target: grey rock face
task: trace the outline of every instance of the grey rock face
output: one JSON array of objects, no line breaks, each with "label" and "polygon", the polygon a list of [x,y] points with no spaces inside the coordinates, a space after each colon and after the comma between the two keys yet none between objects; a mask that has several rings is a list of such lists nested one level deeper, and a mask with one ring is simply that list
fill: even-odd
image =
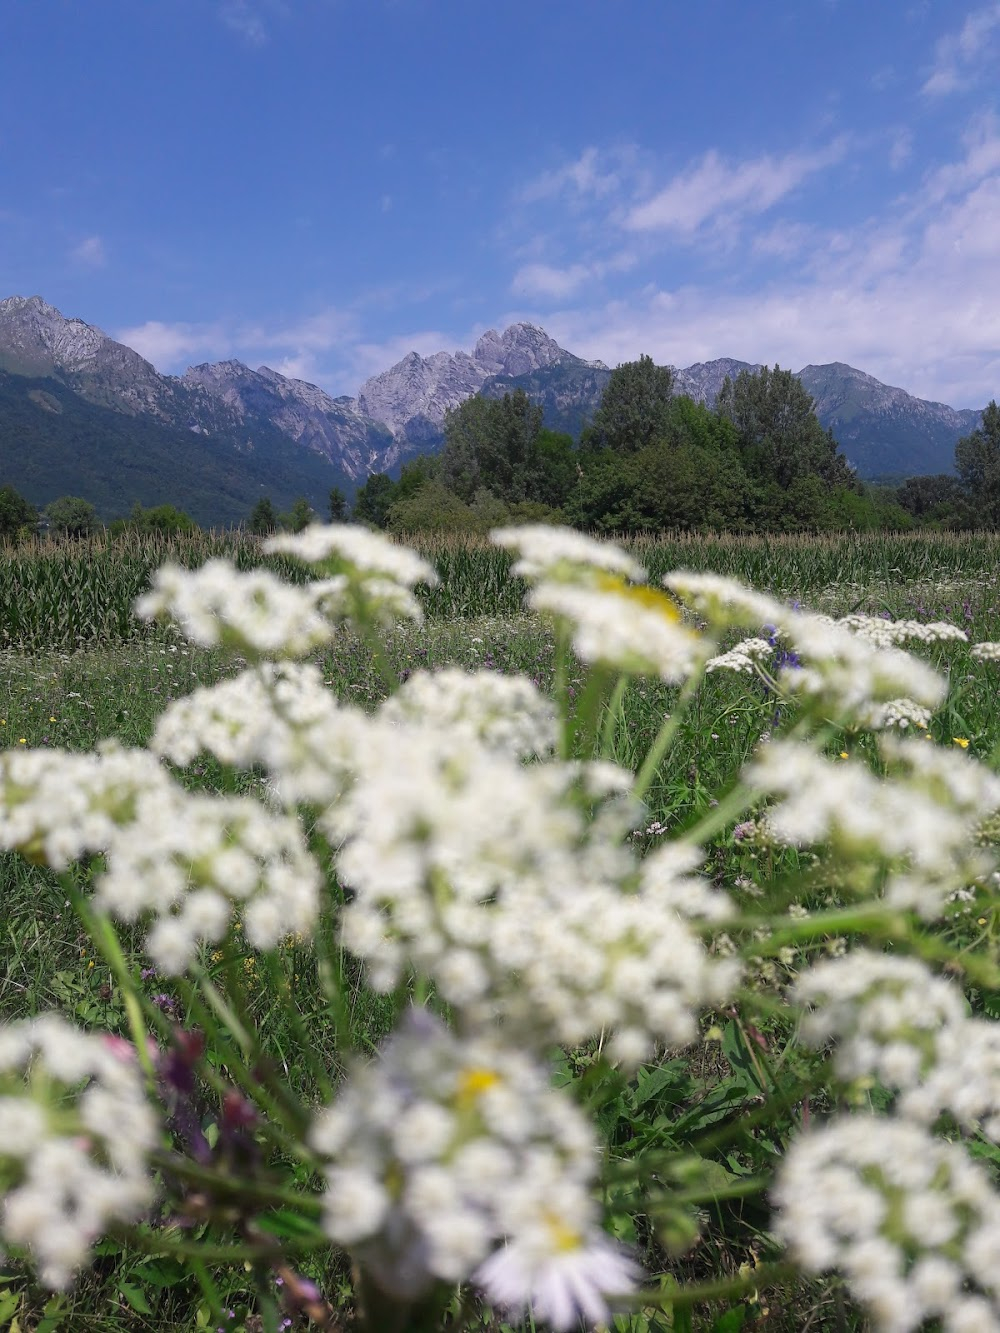
[{"label": "grey rock face", "polygon": [[683,369],[674,369],[676,393],[683,394],[712,407],[725,379],[735,380],[738,374],[745,370],[754,373],[761,369],[760,365],[729,358],[720,358],[706,363],[697,363]]},{"label": "grey rock face", "polygon": [[385,467],[392,467],[408,455],[440,444],[445,413],[485,387],[495,377],[519,377],[560,364],[606,369],[601,362],[586,362],[565,350],[541,329],[526,322],[512,325],[500,333],[490,329],[479,338],[471,355],[461,350],[453,354],[441,352],[425,358],[412,351],[397,364],[364,382],[357,395],[358,408],[363,414],[388,426],[396,440],[383,461]]},{"label": "grey rock face", "polygon": [[288,378],[263,365],[256,372],[237,360],[189,367],[181,383],[208,396],[226,409],[244,426],[264,423],[313,452],[322,455],[356,480],[377,469],[378,457],[392,445],[390,431],[360,414],[350,398],[333,398],[318,387],[301,380]]}]

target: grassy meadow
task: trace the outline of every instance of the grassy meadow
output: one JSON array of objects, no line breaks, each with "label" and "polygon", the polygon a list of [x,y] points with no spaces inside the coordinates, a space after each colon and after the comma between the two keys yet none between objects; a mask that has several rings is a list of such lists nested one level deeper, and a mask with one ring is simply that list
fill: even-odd
[{"label": "grassy meadow", "polygon": [[[169,630],[139,625],[130,610],[155,568],[168,558],[190,566],[223,554],[244,567],[262,563],[256,539],[227,534],[167,542],[104,542],[15,548],[0,554],[0,746],[90,748],[106,737],[142,746],[165,702],[233,673],[243,664],[231,655],[192,647]],[[973,642],[1000,639],[1000,535],[926,534],[805,537],[665,536],[626,543],[655,579],[678,566],[727,574],[788,601],[837,615],[853,611],[959,624]],[[747,1115],[759,1099],[761,1073],[738,1017],[723,1016],[689,1052],[665,1051],[658,1065],[604,1093],[598,1117],[628,1197],[630,1161],[656,1141],[711,1143],[727,1172],[752,1173],[756,1154],[772,1152],[773,1143],[754,1141]],[[677,1277],[711,1286],[712,1275],[747,1271],[747,1298],[739,1305],[653,1308],[615,1319],[617,1333],[675,1329],[842,1329],[862,1327],[836,1280],[767,1293],[753,1291],[752,1268],[766,1243],[762,1202],[750,1196],[705,1208],[706,1241],[686,1250],[683,1216],[649,1220],[636,1231],[623,1204],[619,1215],[621,1238],[639,1247],[653,1280],[668,1288]],[[385,651],[397,674],[449,664],[524,673],[545,690],[553,683],[554,647],[551,630],[522,610],[523,587],[509,578],[511,556],[480,541],[417,538],[411,543],[437,566],[441,586],[421,592],[426,622],[385,631]],[[80,1024],[125,1032],[123,1009],[112,978],[89,947],[58,877],[11,854],[0,856],[0,1020],[57,1008]],[[173,1259],[129,1250],[112,1237],[99,1245],[97,1265],[70,1294],[49,1296],[11,1261],[0,1261],[0,1330],[159,1330],[215,1327],[196,1280]],[[638,835],[654,846],[660,829],[675,830],[703,815],[779,718],[775,698],[746,678],[720,673],[707,679],[647,797],[647,823]],[[324,1000],[312,953],[289,946],[266,974],[249,950],[243,964],[261,1041],[291,1084],[312,1096],[309,1072],[296,1061],[296,1042],[304,1030],[329,1070],[340,1069],[347,1055],[324,1018]],[[999,666],[974,660],[965,644],[935,643],[916,650],[949,676],[949,697],[930,725],[935,738],[995,764],[1000,758]],[[611,737],[613,757],[628,767],[645,753],[676,693],[654,681],[630,683]],[[342,699],[374,707],[386,688],[367,646],[348,632],[318,658],[328,685]],[[711,871],[723,886],[781,874],[766,852],[723,833],[709,850]],[[391,1025],[397,1001],[368,993],[359,975],[349,1011],[350,1043],[358,1052],[371,1049]],[[245,1275],[237,1269],[221,1279],[230,1310],[224,1328],[241,1333],[260,1328]],[[182,995],[149,970],[148,994],[168,1017],[185,1022]],[[334,1304],[347,1298],[347,1274],[332,1261],[328,1269],[305,1268]],[[194,764],[183,780],[211,790],[232,788],[233,776],[208,761]],[[273,1001],[279,990],[293,995],[302,1027],[291,1031]],[[474,1327],[497,1332],[508,1327],[483,1309]],[[574,1051],[564,1057],[580,1069],[589,1055]],[[585,689],[585,671],[576,669],[571,687]],[[264,563],[289,571],[292,565],[269,557]],[[850,748],[852,737],[836,737],[832,746]],[[145,967],[136,935],[134,960]]]}]

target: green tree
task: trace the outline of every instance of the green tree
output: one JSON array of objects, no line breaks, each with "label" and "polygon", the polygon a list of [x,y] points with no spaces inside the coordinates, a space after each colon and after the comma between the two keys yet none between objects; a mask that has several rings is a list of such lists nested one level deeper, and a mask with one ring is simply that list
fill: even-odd
[{"label": "green tree", "polygon": [[984,411],[981,426],[956,443],[955,464],[961,486],[974,507],[979,526],[1000,527],[1000,408],[993,399]]},{"label": "green tree", "polygon": [[293,503],[291,510],[279,516],[279,524],[284,530],[299,533],[315,519],[315,513],[307,500],[303,497],[298,497]]},{"label": "green tree", "polygon": [[395,533],[407,533],[425,531],[476,531],[479,526],[475,515],[467,504],[437,480],[430,480],[408,497],[392,503],[388,511],[386,526]]},{"label": "green tree", "polygon": [[377,528],[385,528],[389,510],[395,498],[396,484],[387,473],[377,473],[369,476],[365,483],[357,492],[353,510],[353,517],[357,522],[366,523]]},{"label": "green tree", "polygon": [[38,520],[38,510],[11,485],[7,484],[0,488],[0,540],[10,541],[15,539],[25,530],[33,529]]},{"label": "green tree", "polygon": [[479,490],[485,489],[507,505],[534,498],[541,468],[537,444],[543,421],[543,409],[532,403],[523,390],[519,389],[496,400],[473,396],[445,414],[445,442],[440,458],[440,478],[444,485],[466,502],[471,502]]},{"label": "green tree", "polygon": [[270,497],[264,496],[258,500],[251,513],[248,526],[251,533],[262,536],[266,536],[274,533],[278,525],[278,516]]},{"label": "green tree", "polygon": [[815,413],[814,401],[799,379],[790,372],[775,365],[773,371],[764,366],[759,372],[741,371],[734,382],[726,377],[715,405],[719,414],[730,421],[736,429],[740,451],[748,473],[762,482],[786,489],[799,478],[814,475],[831,484],[858,490],[858,482],[830,432],[824,430]]},{"label": "green tree", "polygon": [[328,501],[329,518],[332,523],[344,523],[347,518],[347,499],[342,490],[335,486],[330,491]]},{"label": "green tree", "polygon": [[674,380],[671,368],[657,366],[649,355],[643,355],[636,361],[621,364],[612,372],[591,425],[584,433],[582,444],[589,449],[609,448],[622,453],[637,452],[665,435],[669,419]]},{"label": "green tree", "polygon": [[76,538],[90,535],[98,525],[98,516],[92,503],[80,497],[63,496],[47,505],[44,512],[51,526],[59,535]]}]

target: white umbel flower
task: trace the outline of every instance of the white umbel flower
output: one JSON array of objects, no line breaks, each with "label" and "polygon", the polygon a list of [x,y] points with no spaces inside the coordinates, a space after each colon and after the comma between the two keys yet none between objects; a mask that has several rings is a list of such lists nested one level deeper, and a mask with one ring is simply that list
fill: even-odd
[{"label": "white umbel flower", "polygon": [[965,1002],[960,988],[932,973],[920,960],[856,949],[841,957],[819,961],[798,977],[791,998],[808,1009],[801,1026],[804,1039],[816,1046],[835,1040],[834,1062],[838,1077],[846,1081],[873,1077],[890,1089],[914,1088],[934,1072],[950,1048],[949,1032],[965,1022]]},{"label": "white umbel flower", "polygon": [[439,580],[432,566],[415,552],[384,535],[355,524],[313,524],[298,533],[279,534],[267,539],[262,546],[266,552],[288,554],[314,566],[330,563],[350,569],[355,575],[392,581],[408,589],[422,582],[433,587]]},{"label": "white umbel flower", "polygon": [[318,912],[320,873],[306,846],[301,825],[293,816],[269,811],[253,798],[188,795],[177,788],[171,801],[147,802],[135,824],[116,832],[109,846],[106,870],[97,878],[95,898],[98,905],[122,921],[153,918],[146,945],[156,965],[169,974],[181,974],[194,958],[199,944],[221,940],[236,910],[252,947],[269,949],[289,935],[309,932]]},{"label": "white umbel flower", "polygon": [[637,582],[645,581],[646,573],[642,566],[619,547],[609,542],[595,539],[569,528],[530,524],[521,526],[496,529],[490,535],[494,543],[513,551],[519,556],[511,572],[533,583],[543,579],[552,581],[589,584],[600,573],[608,573]]},{"label": "white umbel flower", "polygon": [[681,682],[702,666],[711,648],[710,643],[686,625],[672,599],[656,589],[630,585],[613,576],[599,576],[592,587],[553,580],[542,582],[529,594],[528,603],[536,611],[569,627],[575,652],[584,661],[622,672],[656,676],[669,683]]},{"label": "white umbel flower", "polygon": [[752,674],[760,663],[774,652],[773,647],[767,640],[757,638],[749,638],[741,641],[725,653],[710,658],[706,664],[706,670],[710,672],[726,670],[744,674]]},{"label": "white umbel flower", "polygon": [[11,750],[0,753],[0,845],[60,871],[75,860],[104,851],[118,828],[133,823],[142,804],[168,798],[172,785],[168,774],[154,756],[143,750],[125,750],[110,742],[93,754],[54,750]]},{"label": "white umbel flower", "polygon": [[888,1333],[906,1333],[930,1318],[943,1318],[944,1328],[1000,1328],[1000,1201],[985,1170],[969,1158],[960,1146],[935,1139],[914,1123],[860,1116],[839,1118],[791,1143],[779,1169],[772,1197],[778,1209],[775,1231],[806,1270],[818,1272],[836,1269],[843,1273],[854,1297],[868,1307],[875,1327]]},{"label": "white umbel flower", "polygon": [[124,1059],[102,1039],[76,1029],[53,1013],[0,1028],[0,1182],[4,1188],[0,1209],[0,1234],[9,1244],[25,1248],[37,1259],[42,1280],[52,1288],[68,1287],[96,1239],[114,1223],[138,1219],[153,1201],[153,1183],[146,1161],[157,1140],[158,1128],[145,1096],[137,1062]]},{"label": "white umbel flower", "polygon": [[158,720],[149,748],[179,765],[189,764],[201,753],[210,753],[222,763],[243,769],[260,766],[268,771],[274,793],[284,805],[307,804],[326,807],[337,798],[352,772],[352,757],[363,747],[368,718],[358,709],[339,704],[314,664],[264,663],[235,677],[195,691],[169,704]]},{"label": "white umbel flower", "polygon": [[136,602],[136,613],[143,619],[172,619],[189,639],[206,647],[228,646],[254,657],[300,657],[331,640],[334,628],[323,612],[323,600],[337,596],[341,586],[335,579],[296,587],[261,568],[240,573],[228,561],[215,559],[192,571],[167,563],[156,572],[151,591]]},{"label": "white umbel flower", "polygon": [[452,734],[467,734],[488,746],[520,758],[550,754],[556,741],[556,716],[554,707],[526,677],[485,670],[469,673],[456,668],[447,668],[436,672],[415,671],[379,710],[382,718],[392,723],[408,722],[446,729]]},{"label": "white umbel flower", "polygon": [[[375,1061],[351,1074],[336,1101],[316,1118],[310,1137],[313,1148],[328,1161],[324,1225],[332,1240],[347,1246],[384,1289],[401,1299],[419,1296],[435,1280],[466,1281],[506,1236],[513,1246],[535,1247],[534,1228],[543,1223],[554,1235],[579,1236],[582,1244],[595,1246],[599,1235],[593,1192],[599,1153],[591,1128],[569,1097],[551,1087],[547,1068],[492,1037],[460,1038],[424,1011],[412,1011]],[[515,1302],[522,1305],[531,1291],[516,1291]]]}]

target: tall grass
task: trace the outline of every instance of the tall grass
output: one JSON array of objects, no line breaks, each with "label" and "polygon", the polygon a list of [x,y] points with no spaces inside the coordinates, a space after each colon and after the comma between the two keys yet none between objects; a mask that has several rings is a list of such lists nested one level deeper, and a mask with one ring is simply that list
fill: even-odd
[{"label": "tall grass", "polygon": [[[163,633],[136,620],[131,609],[157,567],[169,559],[191,568],[221,555],[244,569],[264,564],[296,582],[307,577],[303,568],[283,558],[263,556],[259,539],[247,533],[205,532],[175,537],[126,536],[67,543],[44,541],[0,551],[0,648],[60,650],[95,643],[111,644]],[[1000,565],[1000,534],[921,533],[911,534],[754,535],[669,533],[628,539],[623,543],[643,561],[653,579],[681,567],[725,573],[764,591],[818,603],[833,589],[839,589],[841,603],[856,589],[856,600],[878,601],[880,591],[908,585],[913,591],[994,587]],[[458,619],[517,615],[523,606],[524,585],[510,578],[512,556],[479,536],[416,534],[406,540],[434,563],[440,577],[439,586],[419,592],[428,617]]]}]

